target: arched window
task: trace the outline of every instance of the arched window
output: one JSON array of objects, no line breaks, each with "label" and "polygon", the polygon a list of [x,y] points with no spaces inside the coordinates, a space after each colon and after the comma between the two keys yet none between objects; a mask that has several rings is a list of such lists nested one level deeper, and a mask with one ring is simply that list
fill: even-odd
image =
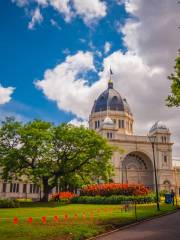
[{"label": "arched window", "polygon": [[117,96],[113,96],[112,101],[115,102],[118,100]]}]

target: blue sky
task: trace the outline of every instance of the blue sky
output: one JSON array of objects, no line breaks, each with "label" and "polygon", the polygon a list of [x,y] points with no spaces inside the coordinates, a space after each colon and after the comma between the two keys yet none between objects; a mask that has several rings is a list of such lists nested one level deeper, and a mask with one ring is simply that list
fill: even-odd
[{"label": "blue sky", "polygon": [[23,122],[38,118],[57,123],[70,121],[77,124],[82,121],[86,123],[94,101],[107,86],[110,65],[113,71],[114,87],[120,92],[121,96],[127,99],[134,117],[134,124],[135,134],[146,135],[155,121],[161,120],[169,127],[172,133],[174,144],[174,155],[180,155],[180,133],[179,122],[180,108],[166,108],[165,100],[170,91],[170,81],[166,78],[173,70],[174,61],[179,47],[180,32],[178,27],[180,22],[180,4],[175,0],[151,0],[147,1],[143,0],[5,0],[0,2],[0,114],[0,120],[9,115],[14,116]]},{"label": "blue sky", "polygon": [[[34,82],[38,79],[42,79],[45,70],[51,68],[64,61],[67,55],[72,55],[80,51],[98,51],[103,55],[94,57],[95,66],[98,70],[102,69],[102,62],[105,55],[104,50],[104,44],[109,41],[112,46],[109,53],[120,49],[125,50],[122,41],[121,34],[117,30],[118,24],[124,24],[127,14],[123,5],[119,5],[114,1],[109,1],[106,3],[108,8],[106,16],[94,22],[88,27],[80,17],[76,17],[70,22],[66,22],[61,14],[51,8],[45,8],[41,10],[45,20],[39,25],[35,25],[33,30],[28,29],[28,25],[30,18],[23,7],[19,7],[14,3],[9,0],[0,2],[1,15],[0,16],[1,39],[0,50],[0,82],[4,88],[10,86],[15,88],[11,101],[5,105],[1,107],[3,111],[21,116],[23,120],[35,118],[40,118],[56,122],[67,121],[73,118],[74,114],[63,111],[57,107],[55,102],[49,100],[35,87]],[[97,74],[92,72],[85,77],[91,85],[97,79]],[[33,4],[28,7],[28,11],[32,10],[36,7]],[[58,27],[51,24],[52,18],[58,25]]]}]

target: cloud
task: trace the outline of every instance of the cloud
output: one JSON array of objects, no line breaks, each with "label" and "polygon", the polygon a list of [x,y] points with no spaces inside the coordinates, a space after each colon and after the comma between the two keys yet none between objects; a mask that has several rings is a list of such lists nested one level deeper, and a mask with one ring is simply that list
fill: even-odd
[{"label": "cloud", "polygon": [[86,119],[91,109],[92,103],[94,100],[94,96],[97,96],[99,89],[99,85],[102,85],[100,81],[90,86],[87,85],[87,80],[83,77],[87,72],[91,71],[95,71],[95,69],[93,61],[93,57],[92,53],[79,51],[74,55],[66,57],[65,61],[57,65],[54,69],[50,69],[45,71],[43,80],[36,81],[36,86],[43,91],[47,98],[56,102],[59,108],[67,112],[72,112],[78,117]]},{"label": "cloud", "polygon": [[104,46],[104,51],[106,55],[110,50],[111,48],[111,43],[110,42],[106,42]]},{"label": "cloud", "polygon": [[50,19],[50,21],[51,25],[55,27],[60,30],[61,30],[61,28],[59,24],[53,19]]},{"label": "cloud", "polygon": [[70,21],[74,14],[73,13],[71,9],[70,2],[70,0],[50,0],[48,1],[50,6],[51,6],[57,11],[62,14],[63,14],[64,18],[66,22],[70,22]]},{"label": "cloud", "polygon": [[12,0],[12,3],[16,3],[18,7],[23,7],[27,5],[28,5],[28,0]]},{"label": "cloud", "polygon": [[[34,12],[32,20],[29,24],[29,29],[33,29],[35,23],[41,23],[43,19],[43,17],[40,12],[40,8],[50,7],[54,9],[57,12],[62,15],[62,16],[66,22],[71,22],[71,20],[77,16],[81,18],[85,24],[89,26],[90,25],[97,22],[100,19],[106,16],[107,12],[106,13],[107,8],[105,2],[100,0],[88,0],[84,1],[80,0],[34,0],[30,1],[26,0],[12,0],[13,4],[15,2],[18,7],[24,7],[30,9],[31,9],[31,6],[36,6],[36,12]],[[53,26],[55,25],[51,23]]]},{"label": "cloud", "polygon": [[9,87],[5,88],[1,86],[3,85],[0,84],[0,105],[2,105],[9,102],[11,100],[11,96],[14,90],[14,89],[13,87]]},{"label": "cloud", "polygon": [[75,118],[73,119],[68,123],[78,127],[83,126],[87,128],[88,128],[88,121],[83,120],[78,118]]},{"label": "cloud", "polygon": [[88,0],[84,1],[80,0],[73,0],[74,7],[76,10],[76,14],[80,16],[87,25],[89,25],[94,22],[100,19],[101,18],[105,17],[106,15],[107,8],[105,2],[103,2],[99,0]]},{"label": "cloud", "polygon": [[32,30],[32,28],[33,30],[36,24],[40,24],[43,20],[43,16],[42,16],[39,8],[37,8],[33,11],[32,16],[31,22],[29,22],[28,27],[28,29]]}]

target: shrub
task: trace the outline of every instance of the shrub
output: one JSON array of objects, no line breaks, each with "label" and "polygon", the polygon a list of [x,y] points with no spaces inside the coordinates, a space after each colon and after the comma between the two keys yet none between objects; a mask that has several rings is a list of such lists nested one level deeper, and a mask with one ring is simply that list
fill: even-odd
[{"label": "shrub", "polygon": [[110,183],[108,184],[103,184],[89,185],[83,188],[81,191],[80,195],[83,196],[107,196],[118,195],[133,196],[137,196],[141,195],[143,196],[147,195],[150,191],[145,186],[136,184],[124,184],[114,183]]},{"label": "shrub", "polygon": [[76,196],[74,193],[70,192],[62,192],[54,194],[51,196],[51,198],[52,202],[53,200],[56,201],[67,202],[72,198]]},{"label": "shrub", "polygon": [[122,204],[128,201],[129,202],[135,202],[139,204],[144,203],[151,203],[155,202],[156,199],[154,194],[149,194],[151,195],[143,196],[133,196],[115,195],[107,197],[101,196],[83,196],[75,197],[70,200],[72,204],[73,203],[90,204]]},{"label": "shrub", "polygon": [[19,207],[19,203],[17,201],[9,199],[0,199],[0,208],[14,208]]},{"label": "shrub", "polygon": [[24,203],[25,201],[25,203],[28,202],[32,202],[32,199],[30,198],[20,198],[16,199],[16,202]]}]

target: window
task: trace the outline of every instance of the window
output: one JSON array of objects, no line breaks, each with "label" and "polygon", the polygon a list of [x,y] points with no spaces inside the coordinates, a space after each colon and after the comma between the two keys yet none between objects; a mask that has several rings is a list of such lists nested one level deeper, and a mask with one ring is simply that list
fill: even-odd
[{"label": "window", "polygon": [[5,183],[3,183],[2,190],[3,193],[6,193],[7,184]]},{"label": "window", "polygon": [[167,157],[168,156],[164,155],[164,163],[168,164],[167,163]]},{"label": "window", "polygon": [[112,132],[107,132],[107,137],[108,139],[112,139]]},{"label": "window", "polygon": [[23,193],[27,193],[27,184],[23,184]]},{"label": "window", "polygon": [[19,191],[19,183],[11,183],[10,186],[10,192],[13,193],[18,193]]},{"label": "window", "polygon": [[39,193],[39,186],[35,184],[30,184],[30,193]]},{"label": "window", "polygon": [[119,128],[124,128],[124,120],[119,120]]},{"label": "window", "polygon": [[167,140],[166,136],[161,136],[161,139],[164,144],[165,142],[166,144]]},{"label": "window", "polygon": [[95,121],[95,129],[99,128],[100,126],[100,121],[98,120],[99,121]]}]

